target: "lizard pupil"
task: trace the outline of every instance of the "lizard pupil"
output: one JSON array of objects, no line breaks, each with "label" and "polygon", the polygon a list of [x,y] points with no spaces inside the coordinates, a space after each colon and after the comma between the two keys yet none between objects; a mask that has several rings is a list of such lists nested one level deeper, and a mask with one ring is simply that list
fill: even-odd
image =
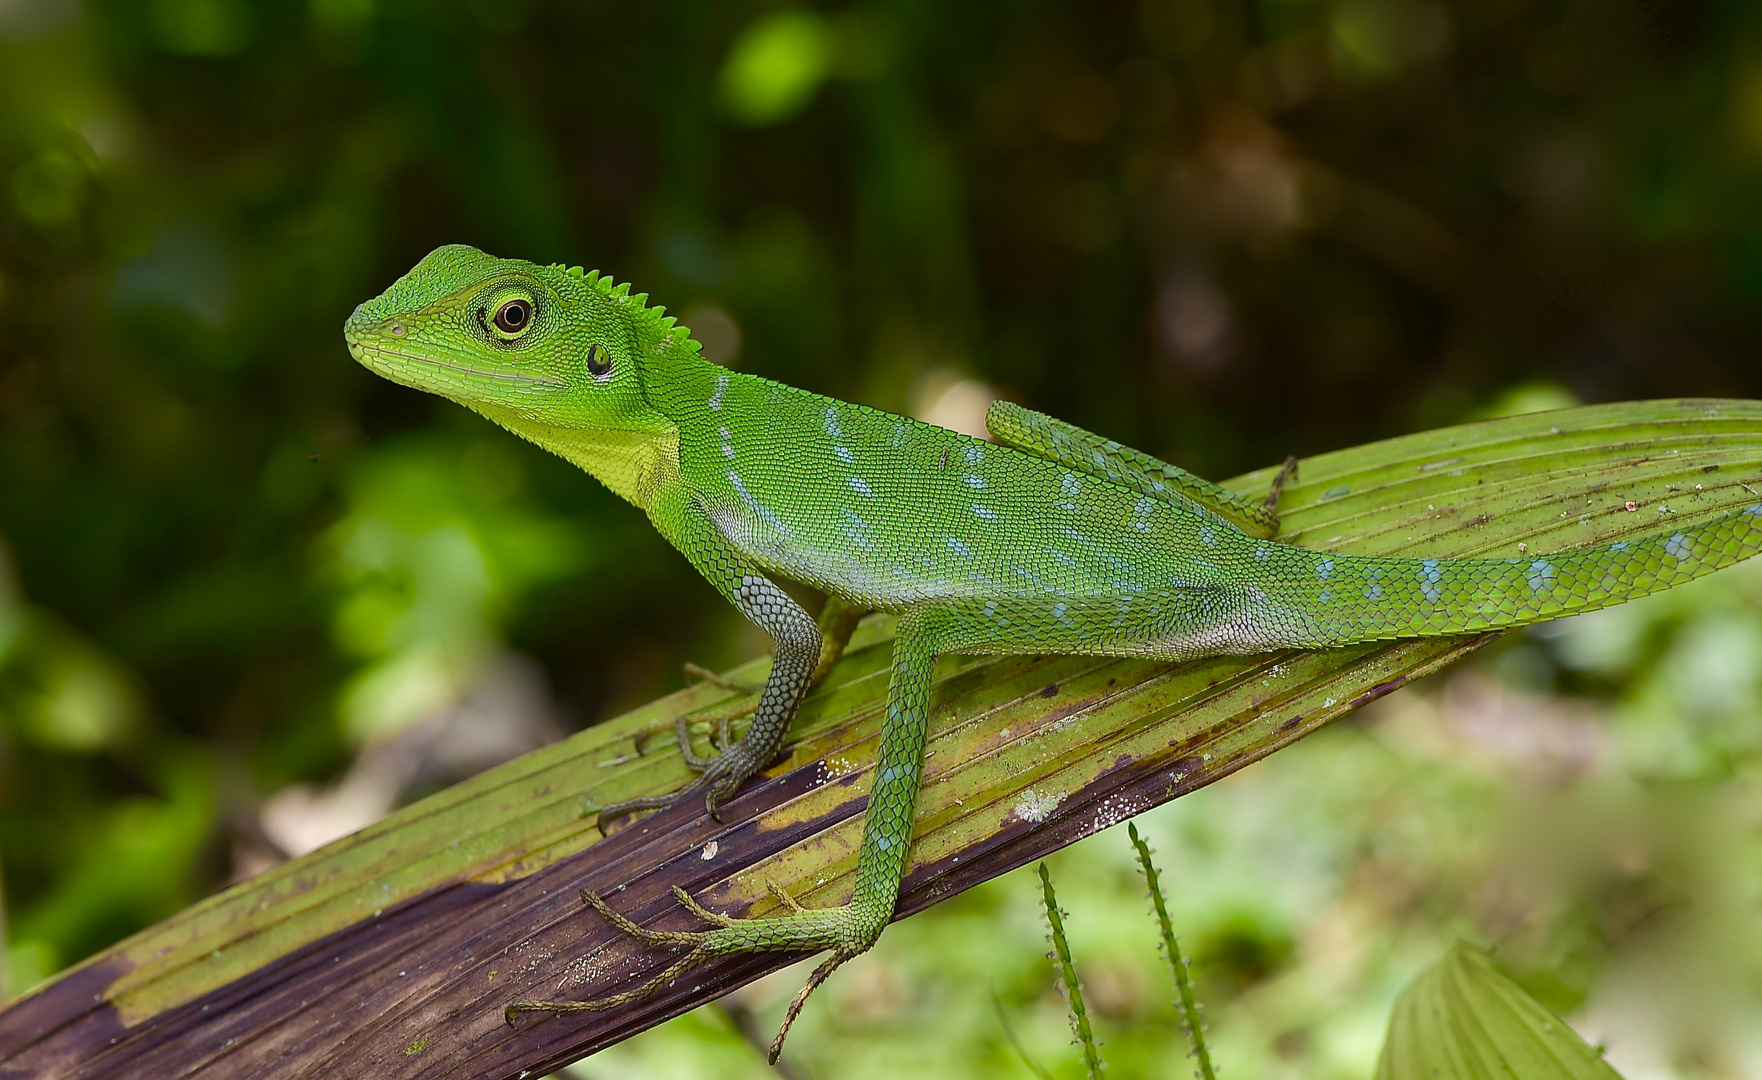
[{"label": "lizard pupil", "polygon": [[585,359],[585,364],[590,374],[596,377],[603,376],[611,369],[612,363],[610,356],[603,352],[595,342],[590,347]]},{"label": "lizard pupil", "polygon": [[523,329],[529,322],[531,315],[531,307],[526,301],[516,299],[504,303],[497,311],[494,317],[495,325],[505,332],[516,333]]}]

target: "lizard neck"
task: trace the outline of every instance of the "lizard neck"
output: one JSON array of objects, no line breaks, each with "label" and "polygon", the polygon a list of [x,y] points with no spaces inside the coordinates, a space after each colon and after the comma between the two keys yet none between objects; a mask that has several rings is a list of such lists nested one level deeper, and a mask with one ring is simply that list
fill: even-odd
[{"label": "lizard neck", "polygon": [[619,496],[647,511],[670,485],[683,484],[680,462],[681,424],[691,422],[690,409],[680,410],[679,402],[701,402],[716,394],[716,385],[727,386],[728,372],[698,357],[695,346],[682,336],[637,341],[643,383],[641,401],[617,416],[596,416],[578,425],[541,421],[512,409],[467,403],[490,419],[585,470]]},{"label": "lizard neck", "polygon": [[669,483],[680,483],[678,427],[670,422],[634,429],[599,427],[569,427],[537,423],[526,417],[490,407],[473,406],[484,415],[518,435],[582,468],[620,497],[647,511]]}]

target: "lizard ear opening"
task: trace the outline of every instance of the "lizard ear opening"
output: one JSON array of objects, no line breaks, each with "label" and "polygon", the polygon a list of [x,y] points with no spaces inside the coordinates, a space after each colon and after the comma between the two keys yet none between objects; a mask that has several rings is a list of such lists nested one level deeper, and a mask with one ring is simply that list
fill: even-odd
[{"label": "lizard ear opening", "polygon": [[608,351],[602,349],[598,342],[590,345],[585,358],[585,364],[589,374],[598,379],[603,379],[609,374],[612,368],[612,358]]}]

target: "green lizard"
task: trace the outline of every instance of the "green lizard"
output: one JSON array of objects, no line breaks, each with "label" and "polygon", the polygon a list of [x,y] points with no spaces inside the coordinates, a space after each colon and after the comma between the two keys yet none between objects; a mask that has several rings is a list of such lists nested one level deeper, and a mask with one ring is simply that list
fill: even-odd
[{"label": "green lizard", "polygon": [[[641,941],[684,948],[684,956],[637,989],[590,1002],[515,1002],[507,1012],[605,1009],[643,997],[710,956],[766,950],[832,950],[789,1007],[772,1059],[805,999],[838,965],[870,948],[892,915],[906,863],[924,748],[932,666],[940,653],[1070,653],[1172,659],[1484,631],[1605,607],[1702,575],[1762,551],[1762,503],[1699,525],[1604,546],[1514,558],[1432,559],[1340,556],[1272,542],[1279,520],[1272,510],[1145,455],[1016,405],[994,403],[987,424],[1002,445],[715,366],[701,358],[686,328],[601,274],[494,258],[467,246],[441,247],[348,320],[345,337],[355,359],[388,379],[450,398],[583,468],[640,509],[709,582],[775,641],[775,660],[745,737],[703,760],[679,737],[710,811],[776,756],[800,699],[840,646],[775,581],[790,578],[828,593],[844,634],[853,608],[898,614],[888,698],[851,901],[840,907],[807,910],[776,889],[789,915],[738,920],[709,912],[677,888],[679,901],[715,928],[690,934],[641,929],[585,889],[585,900]],[[604,815],[667,804],[672,797],[605,808]]]}]

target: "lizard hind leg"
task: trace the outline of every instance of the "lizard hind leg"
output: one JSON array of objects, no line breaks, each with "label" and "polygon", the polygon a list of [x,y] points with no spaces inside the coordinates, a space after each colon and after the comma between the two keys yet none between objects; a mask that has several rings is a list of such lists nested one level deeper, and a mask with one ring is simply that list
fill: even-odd
[{"label": "lizard hind leg", "polygon": [[1280,470],[1271,483],[1268,494],[1263,503],[1265,510],[1273,516],[1275,523],[1278,519],[1277,506],[1282,490],[1288,481],[1297,477],[1299,472],[1299,458],[1294,455],[1288,455]]}]

